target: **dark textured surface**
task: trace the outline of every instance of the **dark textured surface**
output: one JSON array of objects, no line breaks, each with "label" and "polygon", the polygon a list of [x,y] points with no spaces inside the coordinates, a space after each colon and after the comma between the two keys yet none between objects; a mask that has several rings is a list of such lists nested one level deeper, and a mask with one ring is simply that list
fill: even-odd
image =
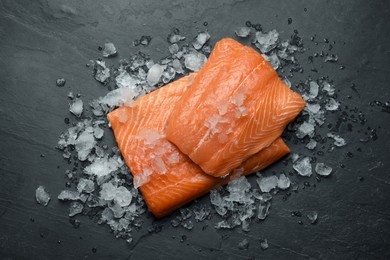
[{"label": "dark textured surface", "polygon": [[[390,1],[255,1],[59,1],[12,1],[0,0],[0,255],[2,259],[242,259],[251,258],[260,259],[390,259],[390,196],[389,154],[390,114],[377,106],[370,106],[369,102],[376,100],[389,101],[390,59]],[[84,66],[89,60],[99,57],[98,46],[108,39],[115,43],[121,55],[109,61],[113,63],[137,50],[130,43],[142,35],[150,35],[154,38],[147,51],[155,61],[166,55],[168,43],[164,40],[172,27],[178,27],[187,36],[191,37],[204,27],[202,22],[207,21],[213,43],[223,37],[232,36],[235,28],[244,24],[246,20],[261,23],[265,29],[277,29],[285,39],[295,27],[306,42],[316,33],[319,41],[325,37],[335,41],[334,50],[339,56],[340,65],[316,64],[319,74],[306,70],[301,77],[329,76],[334,80],[343,109],[356,107],[367,115],[367,122],[349,133],[342,121],[338,130],[350,144],[322,158],[336,169],[332,177],[322,181],[316,188],[311,187],[294,194],[284,203],[279,195],[274,200],[271,214],[264,223],[253,223],[248,235],[238,231],[217,231],[212,228],[201,229],[207,222],[195,226],[194,230],[174,229],[169,224],[169,218],[158,222],[164,225],[162,232],[148,235],[147,226],[153,219],[147,213],[145,217],[145,224],[142,230],[134,234],[134,245],[128,246],[124,241],[115,239],[106,226],[98,226],[84,216],[80,229],[74,229],[67,218],[67,206],[54,198],[64,188],[66,163],[54,148],[60,133],[67,128],[63,120],[69,116],[67,94],[71,90],[82,95],[85,102],[106,94],[107,89],[92,79],[90,69]],[[34,192],[39,184],[45,185],[54,197],[47,208],[38,206],[34,200]],[[290,215],[293,210],[305,211],[318,210],[319,222],[311,226],[303,217],[304,225],[297,224],[299,219]],[[369,125],[377,130],[378,140],[360,143]],[[258,238],[267,238],[271,247],[264,252],[260,249]],[[250,242],[249,250],[238,250],[237,245],[246,236]],[[67,83],[64,88],[55,87],[57,77],[66,77]],[[283,164],[279,163],[266,171],[283,169]],[[330,116],[330,121],[338,122],[340,113]],[[112,134],[106,134],[106,142],[113,142]],[[350,88],[352,81],[356,84],[356,92]],[[353,159],[345,155],[348,151],[353,153]],[[181,235],[186,235],[187,240],[181,243]],[[293,21],[290,26],[286,21],[290,16]],[[346,66],[345,70],[336,69],[342,64]],[[341,162],[346,168],[337,167]],[[307,56],[315,51],[308,50]]]}]

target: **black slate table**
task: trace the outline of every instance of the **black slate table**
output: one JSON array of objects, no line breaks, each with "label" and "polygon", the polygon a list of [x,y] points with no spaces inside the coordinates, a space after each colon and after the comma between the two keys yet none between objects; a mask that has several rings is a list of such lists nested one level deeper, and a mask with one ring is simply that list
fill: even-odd
[{"label": "black slate table", "polygon": [[[107,1],[22,1],[0,0],[0,259],[322,259],[390,259],[390,177],[389,173],[390,149],[390,119],[389,110],[370,102],[376,101],[385,102],[390,100],[390,1],[192,1],[131,1],[127,0]],[[224,36],[233,37],[234,28],[244,25],[247,20],[261,24],[266,29],[276,29],[286,38],[296,28],[306,43],[315,33],[319,42],[325,37],[337,43],[333,46],[345,70],[318,64],[319,75],[307,70],[302,76],[330,76],[334,81],[343,106],[356,107],[366,115],[367,121],[360,129],[342,133],[348,142],[347,146],[326,157],[335,166],[333,175],[313,188],[296,193],[287,202],[282,202],[281,196],[276,196],[270,216],[265,222],[252,224],[250,233],[245,234],[239,230],[216,231],[212,228],[202,229],[203,225],[197,224],[192,231],[171,228],[168,218],[158,222],[164,225],[162,232],[149,234],[145,225],[139,236],[135,235],[133,244],[129,246],[122,240],[115,239],[106,227],[95,224],[86,217],[81,217],[81,226],[76,230],[69,222],[66,204],[58,202],[55,197],[64,188],[66,163],[54,148],[60,133],[66,129],[64,118],[69,117],[67,92],[81,93],[83,100],[91,100],[107,93],[107,88],[92,79],[91,70],[84,65],[102,54],[96,48],[107,40],[114,42],[120,53],[112,63],[139,50],[130,43],[144,35],[151,35],[153,39],[147,51],[155,61],[167,55],[166,36],[174,26],[188,36],[195,36],[199,30],[209,29],[213,43]],[[317,225],[301,224],[289,212],[296,210],[314,210],[318,210],[319,218]],[[41,207],[34,200],[35,189],[41,184],[46,186],[53,197],[47,208]],[[368,127],[376,129],[377,140],[364,143],[358,142]],[[238,250],[237,245],[246,236],[251,243],[247,250]],[[268,238],[270,248],[264,251],[260,249],[259,238]],[[68,80],[64,88],[56,87],[55,82],[60,76]],[[283,165],[277,164],[266,171],[283,169]],[[112,135],[105,136],[106,141],[114,143]],[[154,221],[150,214],[145,214],[146,221]],[[330,119],[337,123],[338,118],[334,116]],[[180,241],[183,234],[188,238],[184,241]],[[205,203],[209,201],[206,197],[201,199]],[[292,18],[292,23],[288,25],[288,18]]]}]

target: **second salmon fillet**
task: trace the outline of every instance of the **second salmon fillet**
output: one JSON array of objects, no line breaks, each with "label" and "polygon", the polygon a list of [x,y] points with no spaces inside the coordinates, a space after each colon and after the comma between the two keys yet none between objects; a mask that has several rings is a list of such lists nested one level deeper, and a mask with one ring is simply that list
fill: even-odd
[{"label": "second salmon fillet", "polygon": [[232,39],[226,38],[218,42],[206,63],[195,78],[189,89],[176,104],[169,117],[166,132],[167,139],[175,144],[183,153],[187,155],[208,174],[215,177],[221,177],[226,175],[254,154],[269,146],[281,135],[287,124],[297,116],[305,106],[305,102],[300,95],[289,89],[278,76],[276,72],[269,63],[261,55],[251,48],[243,45]]}]

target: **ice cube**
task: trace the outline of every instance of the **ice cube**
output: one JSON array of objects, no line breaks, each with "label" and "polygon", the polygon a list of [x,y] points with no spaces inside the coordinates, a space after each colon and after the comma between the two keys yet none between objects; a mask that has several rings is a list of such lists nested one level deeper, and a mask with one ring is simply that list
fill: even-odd
[{"label": "ice cube", "polygon": [[176,72],[176,73],[183,74],[184,72],[183,68],[179,60],[178,59],[174,59],[172,62],[172,65]]},{"label": "ice cube", "polygon": [[205,220],[210,214],[211,210],[210,208],[203,205],[201,205],[201,206],[193,208],[193,212],[195,216],[194,217],[196,221],[197,222],[201,222]]},{"label": "ice cube", "polygon": [[315,99],[318,95],[319,89],[319,85],[314,81],[310,81],[309,85],[310,89],[309,90],[309,94],[304,94],[303,97],[305,100],[311,100]]},{"label": "ice cube", "polygon": [[195,72],[200,70],[203,66],[207,59],[205,55],[201,53],[193,51],[185,55],[185,67],[190,70]]},{"label": "ice cube", "polygon": [[83,103],[81,99],[77,98],[70,104],[69,105],[69,111],[75,115],[75,116],[80,117],[83,111]]},{"label": "ice cube", "polygon": [[261,191],[264,192],[268,192],[275,188],[278,184],[278,178],[275,176],[271,176],[267,177],[262,177],[257,179],[258,186],[259,186]]},{"label": "ice cube", "polygon": [[169,157],[168,160],[169,165],[170,164],[174,164],[179,162],[180,160],[180,156],[179,152],[175,151],[173,152],[172,153]]},{"label": "ice cube", "polygon": [[194,226],[193,222],[190,220],[188,220],[183,222],[182,221],[181,226],[188,230],[192,230]]},{"label": "ice cube", "polygon": [[317,163],[315,167],[315,169],[316,173],[322,176],[327,176],[331,174],[332,170],[332,168],[328,166],[323,163]]},{"label": "ice cube", "polygon": [[314,114],[318,113],[319,112],[321,107],[320,106],[319,104],[311,104],[307,103],[306,106],[305,111],[306,109],[309,113]]},{"label": "ice cube", "polygon": [[272,30],[267,33],[264,33],[260,31],[256,32],[256,38],[257,42],[255,44],[257,48],[259,48],[262,53],[267,53],[276,47],[279,35],[279,34],[276,30]]},{"label": "ice cube", "polygon": [[173,80],[176,75],[176,72],[174,68],[172,67],[167,67],[165,71],[163,72],[162,79],[163,83],[165,84]]},{"label": "ice cube", "polygon": [[84,169],[84,173],[85,173],[89,175],[95,175],[98,177],[102,177],[107,175],[117,170],[123,165],[123,161],[121,160],[119,156],[108,157],[107,154],[105,157],[101,158],[95,158],[93,162]]},{"label": "ice cube", "polygon": [[132,200],[132,196],[130,192],[126,187],[122,186],[118,187],[115,186],[110,182],[106,183],[104,183],[100,192],[100,198],[103,200],[108,201],[112,201],[112,200],[121,207],[125,207],[129,206]]},{"label": "ice cube", "polygon": [[302,176],[306,176],[308,177],[312,175],[312,167],[310,162],[310,158],[309,157],[305,157],[293,164],[293,167],[296,172],[297,171],[298,174]]},{"label": "ice cube", "polygon": [[277,184],[278,188],[283,189],[283,190],[289,188],[290,186],[290,180],[285,174],[281,174],[279,177],[278,183]]},{"label": "ice cube", "polygon": [[228,184],[227,189],[228,190],[230,194],[225,199],[225,200],[230,201],[234,201],[240,203],[248,203],[252,201],[251,199],[251,195],[249,192],[251,186],[246,177],[245,176],[241,176],[240,178],[233,180]]},{"label": "ice cube", "polygon": [[56,84],[58,87],[62,87],[65,86],[66,82],[67,81],[63,78],[59,78],[56,80]]},{"label": "ice cube", "polygon": [[281,64],[279,59],[277,55],[274,53],[269,56],[266,56],[266,58],[270,63],[275,70],[277,70],[279,68],[280,64]]},{"label": "ice cube", "polygon": [[96,126],[95,125],[93,134],[96,139],[100,139],[102,138],[104,134],[104,130],[99,127],[100,126]]},{"label": "ice cube", "polygon": [[308,144],[307,143],[305,147],[310,150],[316,149],[314,148],[317,146],[317,142],[313,139],[310,139],[309,143]]},{"label": "ice cube", "polygon": [[69,216],[71,217],[76,215],[82,212],[83,208],[84,208],[82,203],[75,201],[71,203],[69,209]]},{"label": "ice cube", "polygon": [[345,139],[344,139],[341,137],[332,133],[328,133],[327,136],[334,139],[334,145],[339,146],[337,147],[341,147],[346,145],[346,143]]},{"label": "ice cube", "polygon": [[334,54],[330,54],[332,55],[328,55],[326,56],[324,61],[327,62],[337,62],[338,60],[338,56]]},{"label": "ice cube", "polygon": [[115,203],[111,203],[109,207],[112,211],[115,218],[120,218],[124,215],[125,211],[119,204]]},{"label": "ice cube", "polygon": [[185,37],[177,34],[173,34],[168,36],[168,41],[171,43],[176,43],[180,41],[185,40]]},{"label": "ice cube", "polygon": [[139,173],[133,177],[133,184],[136,189],[145,184],[149,182],[150,178],[150,172],[144,171],[146,172],[140,173]]},{"label": "ice cube", "polygon": [[291,156],[291,160],[294,164],[299,158],[299,155],[295,153],[291,154],[290,158]]},{"label": "ice cube", "polygon": [[113,220],[114,216],[114,215],[113,211],[109,208],[106,208],[102,211],[101,216],[101,222],[103,223],[108,222]]},{"label": "ice cube", "polygon": [[240,27],[235,30],[235,33],[238,37],[245,38],[249,36],[251,32],[251,29],[249,27],[245,26],[244,27]]},{"label": "ice cube", "polygon": [[110,71],[106,66],[104,61],[96,61],[94,66],[94,70],[93,74],[95,79],[100,82],[102,83],[106,83],[108,80],[110,76]]},{"label": "ice cube", "polygon": [[334,95],[335,91],[334,87],[327,82],[325,80],[323,83],[322,81],[322,86],[323,90],[327,92],[327,94],[331,96]]},{"label": "ice cube", "polygon": [[108,42],[106,43],[105,43],[103,51],[103,57],[105,57],[106,58],[115,56],[117,53],[117,52],[116,48],[112,42]]},{"label": "ice cube", "polygon": [[306,215],[311,224],[315,224],[317,220],[318,216],[318,213],[315,211],[310,211],[310,213],[309,211],[307,215]]},{"label": "ice cube", "polygon": [[197,50],[201,49],[206,42],[210,39],[210,35],[207,30],[198,34],[195,40],[192,44],[195,49]]},{"label": "ice cube", "polygon": [[169,52],[172,54],[176,54],[179,50],[179,48],[178,44],[175,43],[175,44],[170,45],[169,48]]},{"label": "ice cube", "polygon": [[299,127],[296,133],[296,136],[301,139],[305,137],[306,136],[313,137],[314,135],[315,126],[314,125],[309,123],[305,121]]},{"label": "ice cube", "polygon": [[50,199],[50,194],[47,192],[45,187],[44,186],[40,186],[36,189],[35,194],[36,200],[39,204],[43,206],[47,206],[51,198]]},{"label": "ice cube", "polygon": [[79,192],[75,191],[67,190],[62,190],[60,194],[59,193],[58,198],[59,200],[68,201],[75,201],[80,199],[80,195]]},{"label": "ice cube", "polygon": [[243,239],[240,243],[239,241],[238,247],[240,250],[244,250],[248,249],[249,245],[249,241],[247,239]]},{"label": "ice cube", "polygon": [[262,250],[264,250],[268,249],[269,246],[268,243],[267,239],[260,239],[260,246]]},{"label": "ice cube", "polygon": [[340,104],[340,103],[335,100],[336,99],[330,98],[329,99],[325,106],[325,109],[329,111],[334,111],[338,109]]},{"label": "ice cube", "polygon": [[140,40],[140,44],[144,46],[145,46],[149,45],[152,39],[150,36],[141,36]]},{"label": "ice cube", "polygon": [[115,78],[116,85],[120,88],[131,88],[133,89],[139,87],[136,85],[141,83],[141,80],[131,75],[126,71],[124,70],[125,71],[121,71]]},{"label": "ice cube", "polygon": [[79,182],[77,186],[77,189],[79,193],[85,192],[86,193],[90,193],[94,191],[95,190],[95,186],[94,182],[88,179],[81,178],[80,177]]},{"label": "ice cube", "polygon": [[77,151],[79,161],[85,161],[93,148],[95,146],[96,142],[94,138],[93,133],[89,132],[90,131],[84,130],[74,142],[76,151]]},{"label": "ice cube", "polygon": [[257,214],[258,219],[263,220],[269,215],[269,209],[271,205],[271,203],[269,202],[260,202],[258,208],[258,216]]},{"label": "ice cube", "polygon": [[283,77],[283,81],[290,89],[292,85],[290,81],[286,76],[284,79]]},{"label": "ice cube", "polygon": [[149,70],[147,76],[147,81],[150,86],[154,86],[158,84],[162,76],[164,70],[164,66],[162,66],[158,64],[154,64]]}]

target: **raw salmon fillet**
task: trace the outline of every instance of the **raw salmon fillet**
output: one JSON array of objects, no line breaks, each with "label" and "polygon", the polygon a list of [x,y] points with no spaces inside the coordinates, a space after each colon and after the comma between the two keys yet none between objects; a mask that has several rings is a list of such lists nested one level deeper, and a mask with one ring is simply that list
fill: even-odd
[{"label": "raw salmon fillet", "polygon": [[305,106],[305,102],[300,95],[289,89],[278,76],[270,64],[257,52],[251,48],[243,45],[232,39],[223,39],[217,43],[208,60],[195,78],[191,87],[182,97],[173,110],[168,120],[166,135],[167,139],[175,144],[182,152],[186,154],[208,174],[217,177],[224,176],[252,155],[267,147],[281,135],[287,124],[293,120]]},{"label": "raw salmon fillet", "polygon": [[[175,104],[188,89],[192,83],[195,75],[192,74],[165,86],[151,93],[136,100],[131,107],[125,107],[119,108],[108,114],[108,117],[118,145],[127,165],[131,169],[135,186],[139,186],[150,211],[157,217],[163,217],[183,205],[197,198],[215,188],[228,182],[230,178],[218,178],[205,174],[199,166],[194,163],[174,145],[165,138],[165,127],[169,116]],[[279,138],[268,147],[252,157],[235,170],[231,178],[255,172],[266,167],[289,153],[289,149],[283,140]]]}]

